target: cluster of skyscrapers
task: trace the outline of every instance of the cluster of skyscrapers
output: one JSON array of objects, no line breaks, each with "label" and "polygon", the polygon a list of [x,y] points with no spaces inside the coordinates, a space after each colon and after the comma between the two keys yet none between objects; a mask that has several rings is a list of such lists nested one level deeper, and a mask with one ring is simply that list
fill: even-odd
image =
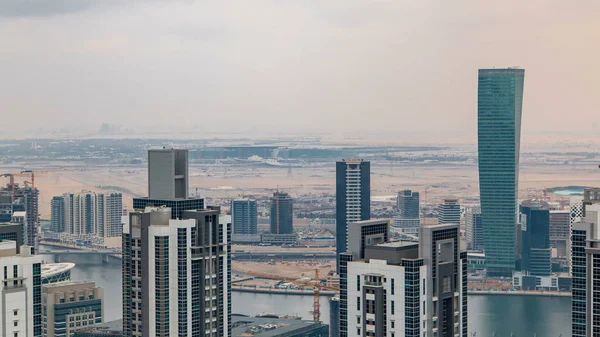
[{"label": "cluster of skyscrapers", "polygon": [[[566,259],[572,274],[572,337],[600,336],[600,189],[586,189],[582,200],[571,205],[570,211],[552,210],[543,200],[528,200],[518,203],[518,177],[524,69],[503,69],[480,69],[478,79],[478,151],[480,206],[466,207],[464,214],[466,245],[461,242],[461,206],[457,198],[448,197],[438,206],[436,225],[422,221],[418,192],[405,190],[398,193],[397,214],[391,219],[371,219],[370,161],[358,159],[346,159],[336,162],[336,251],[340,290],[330,324],[333,336],[422,337],[467,337],[467,249],[481,252],[487,277],[510,277],[520,289],[542,289],[553,272],[552,248]],[[188,152],[184,150],[162,148],[148,151],[148,197],[133,199],[133,211],[125,217],[120,193],[88,193],[66,194],[52,198],[51,228],[62,233],[122,237],[123,336],[231,336],[233,327],[231,313],[231,244],[233,235],[256,235],[258,231],[257,201],[244,198],[231,200],[231,223],[222,220],[220,208],[204,205],[204,199],[189,197]],[[41,259],[36,254],[37,206],[26,206],[37,198],[37,189],[23,192],[23,209],[16,207],[12,196],[9,224],[0,225],[0,269],[3,273],[0,306],[2,336],[69,336],[79,328],[103,322],[103,290],[90,281],[41,285]],[[293,235],[293,200],[289,194],[277,191],[272,196],[270,208],[270,235],[284,237]],[[408,241],[392,241],[394,235],[412,239]],[[0,211],[7,209],[1,194]]]},{"label": "cluster of skyscrapers", "polygon": [[130,213],[123,229],[123,336],[231,336],[231,223],[221,223],[219,217],[220,211],[218,207],[204,207],[204,199],[188,198],[187,150],[163,149],[149,150],[149,198],[134,198],[134,212]]},{"label": "cluster of skyscrapers", "polygon": [[55,232],[66,233],[74,235],[86,235],[88,234],[99,237],[112,237],[121,236],[123,224],[122,223],[122,217],[124,213],[121,193],[106,193],[83,192],[79,193],[67,193],[60,196],[53,197],[51,204],[51,230]]},{"label": "cluster of skyscrapers", "polygon": [[399,214],[393,223],[396,230],[406,234],[413,233],[418,235],[420,241],[391,241],[392,219],[370,219],[370,163],[364,160],[348,159],[336,163],[336,234],[340,283],[340,297],[330,302],[337,307],[339,301],[339,322],[330,321],[332,334],[342,336],[467,336],[467,299],[466,295],[467,261],[466,251],[460,245],[460,206],[457,199],[447,199],[439,208],[438,212],[441,224],[420,226],[419,193],[406,190],[399,193],[397,206]]}]

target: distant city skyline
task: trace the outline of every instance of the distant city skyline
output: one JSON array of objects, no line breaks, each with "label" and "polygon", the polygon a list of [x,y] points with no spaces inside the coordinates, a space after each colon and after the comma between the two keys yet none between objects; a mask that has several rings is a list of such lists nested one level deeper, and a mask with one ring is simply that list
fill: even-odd
[{"label": "distant city skyline", "polygon": [[477,68],[519,66],[528,69],[528,87],[524,100],[523,133],[550,132],[595,132],[600,125],[600,104],[596,99],[599,49],[595,44],[600,3],[585,0],[574,6],[568,3],[531,1],[526,4],[513,0],[497,3],[380,2],[367,5],[360,1],[278,3],[262,0],[230,6],[226,3],[195,1],[121,1],[111,0],[69,1],[36,0],[32,1],[5,1],[0,4],[1,36],[6,51],[0,57],[0,71],[10,80],[0,86],[0,109],[6,111],[5,124],[20,126],[14,131],[37,136],[36,129],[97,132],[105,122],[140,132],[171,132],[178,129],[195,130],[199,133],[223,131],[249,133],[273,132],[268,126],[276,124],[278,132],[376,133],[387,132],[409,141],[410,134],[435,136],[441,142],[450,134],[475,140]]}]

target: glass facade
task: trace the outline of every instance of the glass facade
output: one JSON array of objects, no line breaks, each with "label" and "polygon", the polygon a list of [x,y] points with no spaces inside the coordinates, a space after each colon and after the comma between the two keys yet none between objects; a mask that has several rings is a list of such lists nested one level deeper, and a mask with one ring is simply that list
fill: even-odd
[{"label": "glass facade", "polygon": [[401,262],[405,269],[405,281],[404,285],[405,289],[405,308],[404,312],[405,316],[404,320],[405,322],[405,337],[420,337],[421,298],[421,287],[420,276],[421,268],[424,264],[422,259],[411,260],[405,259]]},{"label": "glass facade", "polygon": [[550,276],[552,270],[551,255],[551,250],[549,238],[549,225],[550,221],[548,209],[541,209],[539,205],[525,203],[520,206],[521,219],[522,253],[522,263],[521,261],[522,270],[527,271],[529,275],[536,276]]},{"label": "glass facade", "polygon": [[416,219],[420,218],[419,192],[415,192],[410,190],[404,190],[398,193],[397,202],[397,206],[399,214],[402,219]]},{"label": "glass facade", "polygon": [[350,253],[343,253],[339,255],[340,264],[339,266],[340,274],[340,295],[339,332],[341,337],[348,337],[348,305],[347,272],[348,274],[347,266],[348,262],[353,261],[353,255]]},{"label": "glass facade", "polygon": [[289,234],[293,233],[293,201],[289,194],[281,192],[275,192],[271,200],[270,229],[272,234]]},{"label": "glass facade", "polygon": [[231,205],[231,212],[233,229],[235,234],[257,234],[257,204],[255,200],[241,199],[243,200],[232,200]]},{"label": "glass facade", "polygon": [[66,271],[51,275],[52,276],[42,277],[41,280],[42,284],[46,284],[53,283],[61,282],[71,280],[71,274],[70,270],[66,270]]},{"label": "glass facade", "polygon": [[516,240],[518,174],[524,69],[480,69],[478,79],[478,151],[481,210],[484,232],[484,243],[488,276],[511,276],[515,268]]},{"label": "glass facade", "polygon": [[197,199],[161,199],[139,198],[133,198],[133,209],[143,211],[146,207],[151,206],[165,206],[171,208],[172,215],[171,216],[172,219],[182,219],[183,211],[189,210],[193,210],[204,209],[204,199],[201,198]]},{"label": "glass facade", "polygon": [[461,275],[461,286],[462,294],[461,292],[462,302],[461,304],[462,308],[462,326],[461,337],[468,337],[468,302],[467,290],[468,284],[467,280],[468,276],[467,259],[467,252],[463,250],[460,254],[462,272]]},{"label": "glass facade", "polygon": [[33,321],[34,337],[42,337],[42,307],[41,284],[41,264],[36,262],[33,266]]},{"label": "glass facade", "polygon": [[587,231],[573,229],[571,238],[572,242],[571,246],[572,252],[572,337],[586,337],[586,312],[587,308],[586,299],[587,295],[586,284],[586,245]]}]

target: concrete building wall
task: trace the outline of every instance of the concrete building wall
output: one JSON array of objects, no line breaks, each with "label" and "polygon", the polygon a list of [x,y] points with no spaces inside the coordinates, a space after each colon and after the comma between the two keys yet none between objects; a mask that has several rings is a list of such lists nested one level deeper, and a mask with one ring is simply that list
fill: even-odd
[{"label": "concrete building wall", "polygon": [[16,251],[16,243],[12,241],[2,241],[0,245],[0,275],[5,282],[0,282],[0,323],[0,336],[12,336],[16,333],[20,336],[42,337],[42,309],[41,286],[41,267],[42,257],[32,255],[33,247],[25,245],[21,247],[19,255]]},{"label": "concrete building wall", "polygon": [[188,197],[188,150],[166,149],[152,149],[148,151],[148,184],[149,198],[154,199],[169,199],[182,198],[184,199]]}]

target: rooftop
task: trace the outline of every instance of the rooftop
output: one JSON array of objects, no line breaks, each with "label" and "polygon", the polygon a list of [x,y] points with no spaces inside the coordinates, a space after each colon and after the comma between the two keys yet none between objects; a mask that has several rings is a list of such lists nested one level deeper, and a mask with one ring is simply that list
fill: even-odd
[{"label": "rooftop", "polygon": [[390,241],[392,242],[381,243],[376,245],[376,246],[383,247],[397,248],[401,247],[418,246],[418,243],[417,243],[410,241]]},{"label": "rooftop", "polygon": [[94,325],[79,329],[75,330],[74,336],[78,336],[80,334],[93,334],[109,336],[122,336],[123,330],[123,319],[119,319],[121,320],[116,320]]},{"label": "rooftop", "polygon": [[321,322],[290,319],[271,318],[259,317],[248,317],[240,315],[232,315],[232,336],[235,337],[249,336],[268,337],[284,336],[301,329],[305,329],[316,328],[324,326]]},{"label": "rooftop", "polygon": [[41,277],[44,278],[50,277],[60,273],[68,271],[74,268],[75,267],[75,263],[68,262],[66,263],[55,263],[43,264],[42,266]]},{"label": "rooftop", "polygon": [[70,280],[68,281],[57,282],[53,283],[43,284],[43,287],[48,288],[58,288],[75,286],[80,285],[90,285],[91,289],[95,287],[95,283],[94,281],[86,280],[80,280],[76,281]]}]

